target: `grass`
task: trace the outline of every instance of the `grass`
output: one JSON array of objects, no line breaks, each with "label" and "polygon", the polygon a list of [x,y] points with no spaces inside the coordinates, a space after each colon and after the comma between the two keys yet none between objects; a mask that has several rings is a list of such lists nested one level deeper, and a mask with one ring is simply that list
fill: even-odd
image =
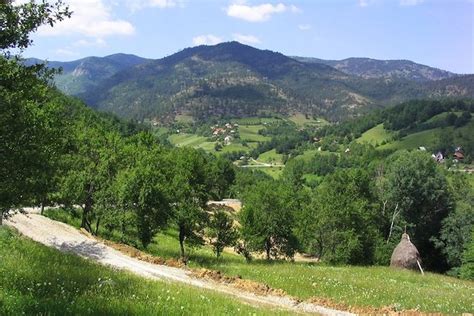
[{"label": "grass", "polygon": [[260,154],[257,160],[261,162],[270,163],[281,163],[282,161],[282,154],[278,154],[275,149],[270,150],[261,154]]},{"label": "grass", "polygon": [[379,124],[363,133],[357,140],[358,143],[366,143],[374,145],[374,146],[383,142],[384,141],[388,141],[391,139],[392,135],[390,132],[384,129],[383,124]]},{"label": "grass", "polygon": [[[180,147],[186,146],[191,147],[198,149],[202,149],[208,152],[216,153],[215,148],[216,142],[210,141],[205,137],[194,134],[181,133],[179,134],[174,134],[169,136],[168,140],[174,145]],[[223,147],[220,152],[221,153],[240,151],[249,152],[253,148],[257,146],[257,142],[248,142],[246,147],[239,143],[234,141],[230,144]],[[263,137],[265,136],[257,135]]]},{"label": "grass", "polygon": [[398,150],[405,149],[415,149],[421,147],[421,146],[429,148],[436,142],[437,134],[440,128],[436,128],[415,133],[405,136],[403,139],[392,142],[378,147],[378,149],[394,149]]},{"label": "grass", "polygon": [[175,120],[176,122],[187,123],[193,123],[194,121],[194,119],[192,115],[182,114],[178,114],[180,115],[176,115]]},{"label": "grass", "polygon": [[[442,128],[435,128],[411,134],[406,136],[400,140],[394,141],[378,147],[376,148],[381,149],[394,149],[398,150],[403,149],[415,149],[421,146],[428,148],[432,147],[436,142],[440,132],[441,132]],[[459,128],[450,127],[446,127],[446,130],[453,131],[454,139],[454,143],[456,143],[457,132],[463,133],[467,135],[474,135],[474,118],[469,123]]]},{"label": "grass", "polygon": [[277,179],[282,175],[284,167],[269,167],[267,168],[260,168],[258,169],[265,173],[271,176],[272,178]]},{"label": "grass", "polygon": [[39,244],[21,236],[11,229],[0,226],[0,315],[9,315],[33,314],[40,315],[187,315],[191,314],[204,315],[262,315],[289,314],[282,311],[258,309],[241,303],[229,297],[214,292],[161,281],[152,281],[99,265],[71,254],[66,254]]},{"label": "grass", "polygon": [[169,141],[174,145],[179,147],[183,146],[198,147],[198,146],[203,144],[203,143],[207,142],[207,138],[202,136],[200,136],[193,134],[182,133],[178,134],[174,134],[169,136]]},{"label": "grass", "polygon": [[253,142],[263,142],[268,140],[271,138],[258,134],[259,131],[265,128],[263,125],[246,125],[248,126],[241,125],[243,126],[239,126],[239,130],[240,138],[242,141]]},{"label": "grass", "polygon": [[330,123],[324,119],[320,118],[315,119],[311,117],[306,117],[304,114],[300,113],[296,113],[287,119],[293,122],[300,127],[308,125],[315,126],[324,126]]},{"label": "grass", "polygon": [[165,134],[169,132],[169,129],[165,127],[160,127],[156,128],[153,128],[152,130],[155,136],[159,137],[160,136]]},{"label": "grass", "polygon": [[245,118],[235,119],[231,119],[232,123],[238,123],[240,126],[245,125],[260,125],[266,123],[271,123],[276,122],[282,120],[278,118],[266,117],[247,117]]},{"label": "grass", "polygon": [[[230,276],[237,276],[265,283],[274,288],[279,288],[284,290],[290,295],[303,299],[314,297],[322,298],[352,306],[369,307],[395,306],[398,310],[418,309],[425,312],[439,312],[451,314],[457,314],[474,311],[474,282],[465,281],[437,274],[427,273],[423,276],[414,272],[391,269],[387,267],[364,267],[346,266],[334,267],[321,264],[301,263],[294,263],[283,261],[268,262],[264,260],[255,260],[249,264],[240,256],[226,252],[222,254],[221,258],[217,260],[210,247],[205,246],[197,249],[188,249],[190,267],[199,268],[203,267],[218,270]],[[153,242],[147,249],[149,253],[165,258],[179,258],[179,246],[176,229],[170,228],[165,231],[157,234]]]}]

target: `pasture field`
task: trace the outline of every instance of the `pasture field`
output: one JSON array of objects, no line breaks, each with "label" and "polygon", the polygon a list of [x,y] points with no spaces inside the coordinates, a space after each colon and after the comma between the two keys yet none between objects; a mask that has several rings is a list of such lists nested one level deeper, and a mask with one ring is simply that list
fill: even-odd
[{"label": "pasture field", "polygon": [[[229,276],[240,276],[245,279],[253,280],[267,284],[273,288],[282,289],[288,294],[304,300],[314,298],[327,300],[348,306],[354,306],[372,308],[390,307],[396,310],[410,310],[414,309],[425,312],[438,312],[450,314],[457,314],[474,311],[474,302],[471,298],[474,294],[474,282],[461,280],[437,274],[427,273],[423,276],[418,273],[408,271],[396,270],[386,267],[329,266],[319,263],[288,262],[280,260],[268,261],[261,259],[254,259],[251,263],[247,263],[243,257],[228,251],[223,253],[218,260],[208,245],[200,248],[188,248],[189,260],[188,265],[192,268],[206,268],[220,271]],[[146,250],[150,254],[165,258],[179,258],[179,246],[177,230],[172,227],[157,234]],[[65,211],[48,210],[48,216],[78,225],[78,220],[72,220],[70,215],[57,215]]]},{"label": "pasture field", "polygon": [[363,133],[357,140],[358,143],[366,143],[376,146],[374,145],[380,144],[384,141],[389,141],[392,137],[392,133],[384,129],[383,124],[379,124]]},{"label": "pasture field", "polygon": [[62,253],[21,236],[12,229],[0,225],[0,315],[7,315],[131,315],[258,315],[290,315],[284,311],[251,307],[227,296],[210,291],[162,281],[153,281],[109,268],[71,254]]},{"label": "pasture field", "polygon": [[258,161],[266,163],[279,164],[282,162],[282,154],[278,154],[275,149],[272,149],[272,150],[265,152],[259,155],[258,160],[257,158]]}]

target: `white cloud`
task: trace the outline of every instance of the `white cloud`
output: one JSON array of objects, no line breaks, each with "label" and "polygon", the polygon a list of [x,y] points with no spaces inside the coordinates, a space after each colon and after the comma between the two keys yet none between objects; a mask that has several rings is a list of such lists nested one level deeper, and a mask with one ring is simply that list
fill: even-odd
[{"label": "white cloud", "polygon": [[400,5],[403,6],[415,6],[420,4],[424,2],[424,0],[400,0]]},{"label": "white cloud", "polygon": [[[370,6],[376,4],[380,4],[384,2],[381,0],[358,0],[358,6],[361,7],[365,7]],[[424,2],[424,0],[398,0],[399,5],[402,6],[415,6],[420,4]]]},{"label": "white cloud", "polygon": [[113,18],[110,7],[104,4],[103,0],[68,0],[67,3],[73,13],[71,18],[58,23],[52,28],[48,26],[41,26],[38,32],[39,35],[48,36],[79,34],[94,38],[101,38],[113,35],[129,35],[133,34],[135,30],[133,25],[129,22],[121,19]]},{"label": "white cloud", "polygon": [[72,46],[77,47],[106,47],[107,45],[106,41],[100,38],[96,38],[98,39],[90,40],[82,39],[77,41],[72,44]]},{"label": "white cloud", "polygon": [[76,57],[80,55],[76,52],[72,51],[68,49],[57,49],[55,52],[56,55],[64,57]]},{"label": "white cloud", "polygon": [[251,35],[247,35],[236,33],[234,34],[233,35],[233,39],[243,44],[247,44],[251,45],[253,44],[257,44],[261,43],[260,39],[255,36]]},{"label": "white cloud", "polygon": [[292,5],[289,7],[291,12],[294,13],[301,13],[303,12],[302,9],[301,9],[294,5]]},{"label": "white cloud", "polygon": [[307,31],[311,29],[311,25],[309,24],[300,24],[299,26],[298,24],[298,29],[302,31]]},{"label": "white cloud", "polygon": [[149,7],[154,7],[162,9],[171,8],[178,6],[182,7],[184,5],[182,1],[183,0],[126,0],[126,4],[128,8],[134,11],[140,10]]},{"label": "white cloud", "polygon": [[192,41],[194,45],[215,45],[223,41],[223,39],[217,36],[210,34],[206,34],[208,35],[200,35],[193,38]]},{"label": "white cloud", "polygon": [[238,3],[234,3],[228,6],[226,10],[227,15],[236,18],[245,20],[251,22],[262,22],[266,21],[270,19],[272,15],[277,14],[283,13],[289,11],[295,13],[301,12],[300,9],[293,5],[289,6],[281,3],[275,4],[271,4],[269,3],[252,6],[245,4],[245,2],[240,2]]}]

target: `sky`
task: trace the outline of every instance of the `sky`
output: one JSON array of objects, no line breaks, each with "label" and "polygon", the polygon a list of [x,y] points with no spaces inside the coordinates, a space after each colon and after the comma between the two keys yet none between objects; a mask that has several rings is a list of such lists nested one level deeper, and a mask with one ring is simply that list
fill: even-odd
[{"label": "sky", "polygon": [[234,40],[262,49],[268,49],[292,56],[316,57],[326,59],[342,59],[350,57],[366,57],[378,59],[405,59],[458,73],[474,73],[474,0],[297,0],[293,1],[249,0],[226,1],[210,0],[64,0],[74,12],[72,18],[59,23],[53,28],[46,26],[40,28],[33,36],[34,44],[24,52],[24,56],[51,60],[68,61],[90,56],[104,56],[116,53],[128,53],[155,59],[170,55],[185,48],[202,44],[213,45],[221,42]]}]

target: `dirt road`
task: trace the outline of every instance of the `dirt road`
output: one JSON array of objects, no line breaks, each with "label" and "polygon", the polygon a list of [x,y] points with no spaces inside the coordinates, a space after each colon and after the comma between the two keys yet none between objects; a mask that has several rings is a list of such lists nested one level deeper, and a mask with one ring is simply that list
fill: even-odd
[{"label": "dirt road", "polygon": [[263,305],[271,307],[291,310],[298,312],[313,313],[327,315],[353,315],[353,314],[303,302],[300,303],[289,297],[285,297],[269,295],[262,296],[240,290],[228,285],[222,284],[206,279],[198,279],[192,276],[189,270],[148,263],[128,256],[97,241],[83,234],[71,226],[49,219],[38,214],[29,213],[27,214],[16,214],[7,220],[6,224],[17,229],[22,234],[42,244],[64,251],[71,252],[109,266],[129,271],[146,278],[165,280],[173,282],[179,282],[189,285],[216,291],[227,294],[253,305]]}]

